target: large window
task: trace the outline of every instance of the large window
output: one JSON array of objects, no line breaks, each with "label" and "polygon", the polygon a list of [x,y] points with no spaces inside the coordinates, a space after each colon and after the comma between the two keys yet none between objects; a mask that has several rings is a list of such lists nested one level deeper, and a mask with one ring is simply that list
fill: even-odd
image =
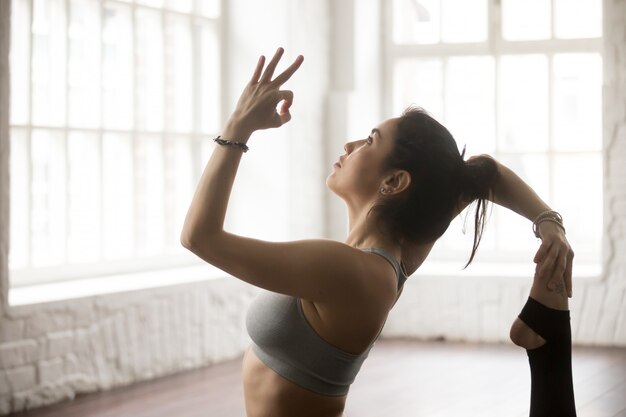
[{"label": "large window", "polygon": [[177,265],[189,262],[189,257],[179,245],[179,236],[184,218],[210,137],[217,131],[221,116],[220,67],[221,57],[220,0],[13,0],[10,64],[11,76],[10,134],[11,140],[11,219],[9,264],[12,287],[47,281]]},{"label": "large window", "polygon": [[[486,153],[493,155],[525,179],[549,205],[563,214],[569,239],[575,249],[577,262],[600,263],[602,220],[602,164],[601,89],[602,83],[601,0],[394,0],[383,3],[386,11],[385,107],[397,114],[412,103],[422,106],[451,131],[461,149],[466,143],[468,155]],[[499,209],[492,212],[478,258],[498,260],[526,260],[537,246],[528,221],[507,210]],[[467,216],[465,239],[459,239],[465,215],[452,222],[450,230],[432,253],[437,260],[469,254],[473,232],[473,216]]]}]

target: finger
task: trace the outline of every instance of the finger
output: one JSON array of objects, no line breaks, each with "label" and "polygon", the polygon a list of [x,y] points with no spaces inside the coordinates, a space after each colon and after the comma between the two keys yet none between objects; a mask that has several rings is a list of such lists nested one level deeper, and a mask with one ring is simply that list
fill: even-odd
[{"label": "finger", "polygon": [[548,284],[548,288],[554,289],[561,285],[563,291],[564,289],[562,284],[564,281],[564,276],[567,264],[567,256],[563,254],[563,251],[560,251],[558,256],[555,261],[554,269],[550,275],[550,279]]},{"label": "finger", "polygon": [[[558,255],[558,249],[554,249],[548,252],[548,253],[537,266],[538,267],[537,274],[537,279],[544,280],[552,275],[550,275],[554,270],[555,266]],[[550,288],[550,283],[548,283],[548,288],[552,289],[554,288]]]},{"label": "finger", "polygon": [[551,245],[551,244],[544,242],[543,241],[533,260],[536,263],[540,263],[541,261],[545,256],[549,249]]},{"label": "finger", "polygon": [[291,115],[289,109],[293,102],[293,92],[288,90],[282,90],[277,92],[280,100],[282,100],[280,107],[279,112],[274,114],[273,120],[273,124],[276,128],[286,123],[291,120]]},{"label": "finger", "polygon": [[282,48],[278,48],[274,56],[266,68],[260,80],[260,82],[268,82],[270,81],[276,67],[284,51],[284,49]]},{"label": "finger", "polygon": [[274,113],[272,120],[272,126],[275,127],[279,127],[288,122],[291,118],[291,114],[287,111],[288,112],[280,113]]},{"label": "finger", "polygon": [[303,55],[299,55],[292,64],[291,66],[290,66],[273,80],[272,83],[279,86],[285,83],[297,70],[301,65],[304,59]]},{"label": "finger", "polygon": [[266,58],[262,55],[261,55],[258,60],[257,65],[253,74],[251,78],[250,83],[257,83],[262,71],[264,65],[265,59]]},{"label": "finger", "polygon": [[279,114],[281,126],[291,120],[291,114],[288,112]]},{"label": "finger", "polygon": [[288,113],[289,109],[293,103],[293,98],[294,96],[292,91],[288,90],[282,90],[277,92],[280,99],[282,102],[280,109],[279,114]]}]

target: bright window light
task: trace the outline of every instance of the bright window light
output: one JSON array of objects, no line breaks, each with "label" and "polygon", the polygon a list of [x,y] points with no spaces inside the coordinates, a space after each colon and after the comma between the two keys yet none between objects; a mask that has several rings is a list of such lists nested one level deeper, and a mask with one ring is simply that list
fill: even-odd
[{"label": "bright window light", "polygon": [[11,210],[9,266],[12,287],[62,280],[187,265],[198,260],[181,247],[179,238],[186,211],[205,161],[201,151],[216,133],[221,119],[221,78],[220,9],[219,0],[139,0],[135,1],[77,0],[15,0],[12,5],[10,130]]},{"label": "bright window light", "polygon": [[[386,3],[390,37],[386,38],[387,72],[384,101],[391,104],[390,114],[398,115],[410,104],[422,106],[451,131],[461,149],[466,144],[468,155],[488,153],[512,169],[534,188],[545,201],[564,216],[568,237],[576,252],[576,262],[599,264],[601,259],[602,219],[602,110],[601,95],[602,81],[601,4],[599,0],[556,1],[525,0],[457,1],[453,0],[396,0]],[[492,213],[476,259],[520,261],[531,259],[538,246],[527,220],[508,210],[496,209]],[[433,251],[432,259],[460,261],[467,258],[472,245],[473,217],[466,212],[454,220]]]}]

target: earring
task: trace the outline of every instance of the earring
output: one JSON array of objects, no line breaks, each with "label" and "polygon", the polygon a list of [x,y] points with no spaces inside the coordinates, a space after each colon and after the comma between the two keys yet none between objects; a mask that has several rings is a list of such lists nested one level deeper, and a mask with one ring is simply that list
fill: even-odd
[{"label": "earring", "polygon": [[388,191],[389,193],[389,191],[383,188],[380,189],[381,194],[386,194]]}]

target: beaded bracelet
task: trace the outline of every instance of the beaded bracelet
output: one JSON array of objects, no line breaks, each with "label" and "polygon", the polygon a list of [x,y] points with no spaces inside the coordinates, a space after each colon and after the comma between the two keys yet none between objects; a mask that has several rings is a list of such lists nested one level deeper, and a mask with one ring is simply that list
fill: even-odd
[{"label": "beaded bracelet", "polygon": [[227,145],[232,146],[239,147],[244,151],[242,152],[246,152],[250,149],[248,147],[245,143],[239,142],[235,142],[227,140],[221,139],[221,135],[213,139],[214,141],[220,145]]},{"label": "beaded bracelet", "polygon": [[555,211],[549,210],[541,213],[537,216],[533,222],[533,233],[537,238],[541,238],[538,231],[538,227],[541,222],[545,221],[549,221],[554,223],[558,225],[563,231],[565,234],[565,228],[563,224],[563,220],[561,215]]}]

